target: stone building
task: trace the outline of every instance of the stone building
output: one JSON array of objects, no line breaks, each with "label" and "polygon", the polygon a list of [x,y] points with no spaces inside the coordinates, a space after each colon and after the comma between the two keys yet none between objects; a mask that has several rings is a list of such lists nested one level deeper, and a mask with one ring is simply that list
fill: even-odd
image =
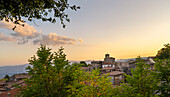
[{"label": "stone building", "polygon": [[114,71],[115,71],[115,68],[113,67],[104,67],[106,68],[102,68],[100,71],[102,74],[107,73]]},{"label": "stone building", "polygon": [[101,68],[102,68],[103,61],[92,61],[91,64],[93,69],[98,68],[96,69]]},{"label": "stone building", "polygon": [[124,81],[124,74],[123,76],[124,72],[117,70],[120,69],[116,66],[118,66],[115,61],[115,58],[111,57],[110,56],[109,54],[105,54],[105,56],[104,61],[96,62],[92,62],[92,64],[96,63],[94,64],[99,64],[99,65],[101,69],[100,71],[102,75],[107,75],[107,74],[110,76],[107,76],[111,78],[111,83],[112,81],[113,85],[119,85],[122,81],[123,79]]},{"label": "stone building", "polygon": [[126,74],[130,74],[130,68],[128,67],[130,67],[128,62],[115,62],[116,68],[115,66],[117,72],[118,71],[125,72]]},{"label": "stone building", "polygon": [[0,94],[2,94],[2,93],[10,91],[16,88],[15,85],[24,86],[25,86],[25,81],[22,79],[29,78],[31,77],[27,74],[29,73],[21,73],[19,74],[15,74],[12,76],[11,76],[9,81],[0,81]]},{"label": "stone building", "polygon": [[[110,72],[108,77],[111,77],[111,82],[115,85],[120,85],[120,84],[124,79],[124,74],[123,76],[124,72],[117,71],[113,71],[111,72]],[[106,74],[108,74],[107,72]]]},{"label": "stone building", "polygon": [[100,70],[101,72],[101,74],[108,75],[106,74],[110,75],[108,77],[112,78],[111,79],[112,84],[115,85],[120,85],[120,84],[124,79],[124,74],[123,76],[124,72],[118,71],[116,71],[115,67],[105,67]]},{"label": "stone building", "polygon": [[0,94],[6,91],[5,87],[6,83],[6,81],[0,81]]},{"label": "stone building", "polygon": [[30,78],[31,77],[27,74],[29,73],[21,73],[19,74],[14,74],[14,75],[10,77],[10,81],[18,81],[26,78]]},{"label": "stone building", "polygon": [[[104,75],[109,74],[108,78],[109,77],[111,77],[111,81],[113,84],[114,85],[119,85],[124,79],[124,75],[125,73],[129,75],[131,75],[131,69],[136,67],[137,60],[136,62],[135,58],[134,60],[124,61],[125,62],[119,61],[115,61],[115,58],[111,57],[110,56],[109,54],[105,54],[105,56],[104,61],[92,61],[91,64],[92,68],[91,69],[96,69],[94,68],[100,69],[101,74],[103,75],[104,73]],[[153,59],[156,57],[148,57],[147,59],[143,59],[146,64],[151,65],[151,69],[153,69],[154,63],[155,63]],[[83,69],[87,70],[91,70],[87,68],[86,68]]]},{"label": "stone building", "polygon": [[102,63],[102,68],[107,67],[115,67],[115,58],[109,56],[109,54],[105,54],[105,56],[103,64]]}]

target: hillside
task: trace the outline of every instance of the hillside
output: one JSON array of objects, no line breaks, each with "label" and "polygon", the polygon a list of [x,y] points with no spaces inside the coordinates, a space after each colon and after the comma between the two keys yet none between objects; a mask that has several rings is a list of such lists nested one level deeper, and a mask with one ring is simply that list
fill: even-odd
[{"label": "hillside", "polygon": [[30,64],[26,64],[22,65],[10,66],[8,66],[0,67],[0,79],[2,79],[5,75],[9,75],[10,76],[14,74],[22,73],[26,73],[26,72],[25,68]]}]

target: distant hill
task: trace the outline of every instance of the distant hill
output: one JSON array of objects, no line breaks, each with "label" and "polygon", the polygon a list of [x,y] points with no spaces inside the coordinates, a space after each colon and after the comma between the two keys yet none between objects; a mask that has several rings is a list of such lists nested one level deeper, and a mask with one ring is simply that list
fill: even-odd
[{"label": "distant hill", "polygon": [[[122,62],[126,62],[132,60],[136,60],[136,58],[132,58],[128,59],[117,59],[116,61]],[[149,57],[141,57],[141,59],[147,59]]]},{"label": "distant hill", "polygon": [[25,64],[23,65],[9,66],[0,67],[0,79],[1,79],[6,75],[12,76],[14,74],[22,73],[26,73],[25,67],[26,68],[28,65],[29,67],[29,64]]}]

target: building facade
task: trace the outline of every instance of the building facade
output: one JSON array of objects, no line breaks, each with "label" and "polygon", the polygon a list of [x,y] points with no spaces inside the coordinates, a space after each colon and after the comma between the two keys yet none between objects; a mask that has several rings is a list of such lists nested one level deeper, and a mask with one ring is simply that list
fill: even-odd
[{"label": "building facade", "polygon": [[104,63],[103,61],[102,68],[109,67],[115,67],[115,58],[109,56],[109,54],[105,54]]}]

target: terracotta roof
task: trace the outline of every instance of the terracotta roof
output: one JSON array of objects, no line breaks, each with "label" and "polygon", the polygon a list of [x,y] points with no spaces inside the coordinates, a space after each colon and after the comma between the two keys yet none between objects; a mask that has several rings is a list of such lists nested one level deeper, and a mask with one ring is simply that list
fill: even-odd
[{"label": "terracotta roof", "polygon": [[4,91],[7,90],[3,87],[4,88],[0,88],[0,91]]},{"label": "terracotta roof", "polygon": [[14,74],[13,76],[17,79],[29,78],[29,77],[28,73],[21,73],[19,74]]},{"label": "terracotta roof", "polygon": [[5,85],[6,83],[6,81],[0,81],[0,85]]},{"label": "terracotta roof", "polygon": [[0,97],[7,97],[8,93],[10,93],[10,97],[14,97],[15,94],[16,96],[18,88],[14,88],[16,89],[13,89],[10,91],[5,92],[1,94],[0,93]]},{"label": "terracotta roof", "polygon": [[7,85],[13,85],[17,83],[14,81],[10,81],[12,82],[8,82]]},{"label": "terracotta roof", "polygon": [[116,71],[120,71],[123,70],[119,68],[117,69],[116,70]]},{"label": "terracotta roof", "polygon": [[[115,75],[119,75],[124,74],[124,72],[116,71],[112,71],[112,73],[111,71],[109,75],[114,76]],[[109,73],[104,73],[107,74]]]},{"label": "terracotta roof", "polygon": [[128,61],[130,64],[133,64],[137,62],[136,60],[132,60]]},{"label": "terracotta roof", "polygon": [[26,75],[16,75],[16,77],[15,75],[16,79],[21,79],[29,77]]},{"label": "terracotta roof", "polygon": [[116,68],[113,67],[106,67],[104,68],[100,69],[102,70],[112,70]]},{"label": "terracotta roof", "polygon": [[115,63],[105,63],[105,62],[101,65],[111,65]]},{"label": "terracotta roof", "polygon": [[21,80],[16,82],[18,84],[25,83],[25,81]]},{"label": "terracotta roof", "polygon": [[11,89],[13,86],[14,85],[18,83],[14,81],[10,82],[8,82],[6,86],[4,87],[9,88]]}]

